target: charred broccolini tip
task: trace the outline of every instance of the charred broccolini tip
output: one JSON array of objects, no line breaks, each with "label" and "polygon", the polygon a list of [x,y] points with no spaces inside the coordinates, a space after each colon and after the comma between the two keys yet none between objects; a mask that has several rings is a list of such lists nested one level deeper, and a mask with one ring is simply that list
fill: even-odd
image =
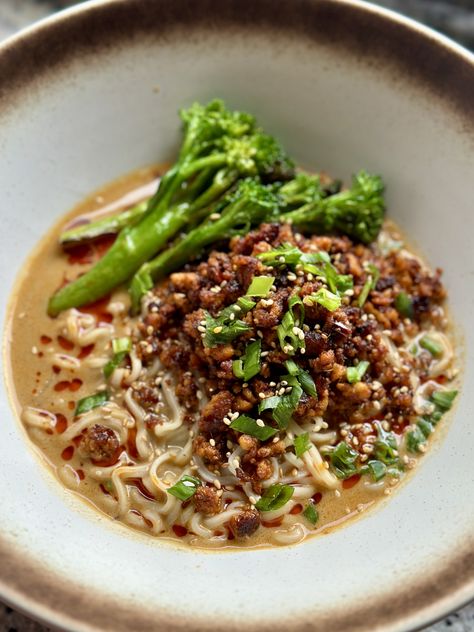
[{"label": "charred broccolini tip", "polygon": [[[132,223],[126,224],[126,217],[119,221],[111,219],[120,231],[117,240],[103,258],[84,275],[58,291],[49,301],[48,312],[54,316],[66,309],[90,303],[104,296],[121,284],[126,283],[141,266],[153,257],[186,225],[191,225],[201,220],[212,212],[213,206],[240,178],[260,175],[268,180],[293,177],[293,163],[276,140],[255,127],[255,119],[248,114],[228,111],[221,101],[214,101],[206,106],[196,104],[180,113],[185,124],[184,139],[177,161],[162,178],[156,194],[149,200],[146,210],[137,218],[137,214],[128,212]],[[100,226],[89,225],[88,231],[81,227],[82,238],[113,232],[110,223],[103,222]],[[69,233],[69,240],[75,237]]]},{"label": "charred broccolini tip", "polygon": [[294,190],[296,183],[291,187],[291,182],[282,186],[280,190],[284,211],[281,216],[282,220],[290,221],[296,226],[325,233],[337,231],[345,234],[352,238],[368,244],[375,240],[382,226],[385,212],[385,202],[383,197],[384,187],[382,180],[379,176],[369,174],[365,171],[361,171],[353,177],[351,188],[334,194],[323,197],[310,177],[306,182],[307,186],[304,190],[304,180],[300,180],[304,191],[299,193],[304,203],[298,208],[294,208]]},{"label": "charred broccolini tip", "polygon": [[141,299],[146,292],[153,288],[155,282],[182,266],[188,261],[196,256],[207,246],[213,243],[246,233],[254,226],[274,218],[278,211],[278,198],[275,185],[264,185],[255,178],[247,178],[238,182],[236,190],[217,203],[212,210],[211,218],[206,219],[173,246],[142,266],[132,280],[130,291],[132,299],[132,310],[137,311],[140,306]]}]

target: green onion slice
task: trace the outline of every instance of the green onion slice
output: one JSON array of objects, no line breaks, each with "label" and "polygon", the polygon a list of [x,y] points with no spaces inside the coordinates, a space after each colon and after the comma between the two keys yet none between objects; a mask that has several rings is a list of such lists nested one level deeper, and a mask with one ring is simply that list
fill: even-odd
[{"label": "green onion slice", "polygon": [[76,407],[75,416],[78,416],[87,412],[95,408],[104,405],[108,401],[109,397],[107,391],[102,391],[92,395],[84,398],[78,401]]},{"label": "green onion slice", "polygon": [[402,291],[395,297],[395,306],[397,310],[402,316],[406,318],[413,319],[414,313],[413,302],[410,296],[406,293]]},{"label": "green onion slice", "polygon": [[317,522],[319,518],[319,515],[317,510],[315,507],[314,503],[310,502],[309,502],[303,512],[304,517],[314,526]]},{"label": "green onion slice", "polygon": [[313,446],[309,438],[309,433],[305,433],[297,436],[294,441],[295,453],[298,458],[299,458],[307,451]]},{"label": "green onion slice", "polygon": [[241,296],[236,303],[223,309],[216,318],[212,317],[208,312],[205,312],[205,323],[204,346],[208,347],[212,347],[229,342],[240,335],[250,330],[249,326],[239,318],[255,307],[256,303],[250,299]]},{"label": "green onion slice", "polygon": [[288,360],[284,362],[290,376],[296,377],[300,385],[305,392],[309,395],[313,397],[317,397],[317,393],[315,383],[313,379],[309,373],[303,369],[298,366],[293,360]]},{"label": "green onion slice", "polygon": [[349,383],[353,384],[361,381],[367,370],[369,366],[369,361],[361,361],[355,366],[351,367],[347,367],[346,372],[347,379]]},{"label": "green onion slice", "polygon": [[296,378],[292,376],[287,376],[288,383],[291,387],[291,392],[287,395],[270,397],[261,401],[259,405],[259,412],[269,409],[272,409],[272,416],[281,430],[286,429],[292,418],[293,413],[298,406],[303,391]]},{"label": "green onion slice", "polygon": [[308,305],[312,303],[318,303],[329,311],[334,311],[340,307],[341,303],[341,297],[326,288],[322,287],[316,293],[305,296],[303,302]]},{"label": "green onion slice", "polygon": [[276,484],[265,490],[264,494],[258,501],[255,506],[258,510],[263,512],[276,510],[284,506],[291,498],[294,492],[294,487],[288,485]]},{"label": "green onion slice", "polygon": [[237,378],[242,379],[246,382],[259,373],[261,366],[261,340],[259,339],[248,345],[242,358],[233,361],[232,366],[234,374]]},{"label": "green onion slice", "polygon": [[[298,349],[305,349],[304,335],[301,328],[304,321],[304,307],[303,302],[298,295],[293,295],[288,302],[288,310],[284,315],[281,323],[277,328],[277,333],[281,348],[287,355],[294,355]],[[299,331],[295,334],[296,327]],[[297,306],[299,309],[295,310]]]},{"label": "green onion slice", "polygon": [[377,460],[371,460],[361,469],[361,473],[371,475],[372,479],[376,482],[380,480],[385,476],[387,472],[387,468],[385,464],[381,461]]},{"label": "green onion slice", "polygon": [[230,428],[257,438],[262,441],[265,441],[279,432],[279,430],[266,425],[260,426],[256,420],[244,415],[241,415],[231,423]]},{"label": "green onion slice", "polygon": [[262,276],[258,276],[253,278],[251,283],[246,293],[246,296],[263,297],[267,296],[270,291],[273,284],[275,280],[275,277]]},{"label": "green onion slice", "polygon": [[123,338],[114,339],[112,342],[112,347],[114,354],[113,358],[104,366],[103,371],[104,376],[108,379],[112,374],[116,368],[120,365],[132,349],[132,342],[130,337],[121,337]]},{"label": "green onion slice", "polygon": [[440,390],[435,392],[431,396],[431,401],[443,412],[448,411],[451,407],[454,400],[458,393],[458,390],[448,391],[444,391]]},{"label": "green onion slice", "polygon": [[329,456],[331,464],[337,477],[341,479],[346,479],[358,473],[358,470],[356,464],[359,454],[354,450],[345,442],[341,441],[334,450],[329,453]]},{"label": "green onion slice", "polygon": [[167,490],[169,494],[170,494],[182,501],[186,501],[193,497],[196,492],[198,488],[202,484],[199,479],[189,475],[185,475],[174,485]]},{"label": "green onion slice", "polygon": [[130,352],[132,348],[132,342],[130,337],[124,337],[120,338],[112,340],[112,349],[115,354],[126,352]]},{"label": "green onion slice", "polygon": [[419,340],[419,346],[428,351],[433,357],[437,358],[441,356],[443,352],[443,347],[437,342],[432,338],[426,335]]}]

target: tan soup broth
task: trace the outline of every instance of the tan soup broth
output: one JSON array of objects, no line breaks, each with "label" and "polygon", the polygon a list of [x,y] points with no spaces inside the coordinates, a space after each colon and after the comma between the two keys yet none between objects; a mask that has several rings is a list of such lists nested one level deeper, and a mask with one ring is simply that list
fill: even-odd
[{"label": "tan soup broth", "polygon": [[[320,518],[314,529],[302,517],[303,505],[294,498],[290,511],[283,517],[263,521],[257,535],[247,540],[234,540],[225,525],[218,524],[208,538],[183,525],[182,514],[171,511],[169,521],[157,520],[153,512],[154,503],[167,503],[164,490],[144,486],[139,475],[141,462],[136,448],[136,431],[130,416],[123,417],[115,410],[104,415],[103,422],[117,429],[123,448],[123,466],[137,468],[137,475],[126,476],[123,483],[129,498],[129,508],[125,513],[119,514],[116,490],[111,479],[116,463],[96,463],[82,457],[79,448],[81,418],[75,420],[74,413],[78,399],[108,388],[117,410],[124,407],[124,389],[107,387],[102,368],[111,356],[111,339],[132,334],[134,320],[128,314],[128,294],[123,289],[87,308],[82,308],[71,318],[70,310],[53,319],[46,314],[47,299],[54,291],[86,270],[105,252],[113,239],[104,239],[95,245],[77,247],[65,255],[58,243],[58,238],[65,225],[72,226],[82,221],[128,208],[151,195],[162,169],[156,167],[140,170],[108,186],[82,203],[51,229],[28,261],[14,297],[9,326],[9,360],[11,368],[11,383],[19,416],[23,418],[28,435],[62,483],[102,512],[148,534],[187,542],[201,547],[244,546],[251,547],[296,542],[309,534],[326,533],[336,526],[358,515],[390,492],[399,479],[387,477],[376,484],[357,475],[342,482],[339,489],[318,491],[312,496]],[[167,461],[156,470],[156,475],[165,480],[167,476],[174,480],[180,477],[180,467]],[[275,535],[282,531],[291,532],[292,525],[298,525],[299,536],[288,541]],[[30,408],[37,411],[33,419],[25,419],[25,412]],[[232,493],[223,490],[224,501],[232,502]],[[188,439],[183,433],[183,446]]]}]

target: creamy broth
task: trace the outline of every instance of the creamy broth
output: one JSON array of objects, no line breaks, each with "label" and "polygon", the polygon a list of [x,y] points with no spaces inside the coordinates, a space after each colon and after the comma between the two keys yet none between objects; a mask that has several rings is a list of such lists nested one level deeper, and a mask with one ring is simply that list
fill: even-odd
[{"label": "creamy broth", "polygon": [[[73,225],[129,207],[152,194],[162,167],[141,170],[108,186],[82,203],[47,234],[26,265],[13,302],[9,325],[9,355],[11,384],[17,410],[31,439],[62,483],[104,513],[148,534],[187,542],[200,547],[255,547],[299,542],[307,536],[327,532],[363,512],[388,495],[406,473],[375,482],[367,476],[354,475],[328,489],[316,484],[303,494],[295,493],[284,512],[274,512],[262,517],[262,526],[252,538],[239,540],[233,537],[227,526],[218,519],[209,519],[194,531],[190,506],[171,510],[169,521],[154,511],[156,503],[162,505],[170,500],[162,486],[178,480],[182,469],[179,463],[166,461],[157,464],[154,475],[160,479],[160,486],[154,485],[145,466],[152,459],[143,455],[159,447],[159,440],[142,425],[138,425],[132,412],[134,404],[126,401],[128,390],[122,386],[132,384],[133,358],[127,375],[123,372],[108,383],[103,374],[104,365],[110,360],[112,339],[133,335],[138,320],[129,316],[129,299],[125,287],[90,307],[67,311],[54,318],[47,316],[47,299],[61,285],[77,277],[95,262],[113,241],[109,237],[93,245],[77,247],[65,255],[58,245],[58,237],[66,225]],[[124,449],[108,463],[86,459],[78,448],[87,415],[112,428],[117,434]],[[74,415],[78,399],[108,390],[111,396],[105,410],[97,408],[77,419]],[[301,516],[309,494],[320,518],[314,527]],[[189,428],[184,429],[172,439],[183,451],[189,448]],[[453,375],[449,357],[447,363],[434,378],[440,383]],[[220,494],[224,504],[236,502],[234,486],[230,485]],[[416,457],[403,451],[406,472],[416,465]],[[127,511],[121,512],[119,495],[127,493]],[[162,410],[171,420],[170,403],[165,400]],[[387,224],[386,237],[392,238],[397,229]],[[441,314],[436,323],[442,329],[446,323]],[[137,441],[144,441],[142,456],[137,448]],[[41,270],[41,283],[36,282],[37,270]],[[114,484],[113,472],[122,484]],[[122,462],[122,471],[117,474],[117,464]],[[169,376],[165,375],[163,379],[172,387]]]}]

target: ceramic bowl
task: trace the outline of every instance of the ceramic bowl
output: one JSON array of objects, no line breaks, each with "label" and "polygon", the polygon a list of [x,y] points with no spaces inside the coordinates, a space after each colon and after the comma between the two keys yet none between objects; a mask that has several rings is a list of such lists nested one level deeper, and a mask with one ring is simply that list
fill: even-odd
[{"label": "ceramic bowl", "polygon": [[[179,136],[177,109],[190,102],[220,96],[233,106],[254,112],[270,132],[276,134],[299,162],[346,178],[361,167],[382,173],[387,183],[390,213],[433,264],[443,266],[454,317],[466,349],[462,392],[451,420],[411,480],[382,507],[346,527],[296,546],[263,550],[210,553],[175,548],[129,530],[97,514],[58,484],[33,452],[14,414],[2,379],[0,395],[1,438],[0,443],[0,598],[42,620],[70,630],[250,630],[401,631],[423,626],[474,597],[473,347],[474,276],[473,233],[474,58],[456,44],[413,22],[363,2],[340,0],[107,0],[80,5],[24,31],[0,46],[0,190],[2,195],[0,245],[2,325],[18,271],[36,242],[56,219],[94,189],[140,166],[173,158]],[[41,269],[31,283],[41,283]]]}]

